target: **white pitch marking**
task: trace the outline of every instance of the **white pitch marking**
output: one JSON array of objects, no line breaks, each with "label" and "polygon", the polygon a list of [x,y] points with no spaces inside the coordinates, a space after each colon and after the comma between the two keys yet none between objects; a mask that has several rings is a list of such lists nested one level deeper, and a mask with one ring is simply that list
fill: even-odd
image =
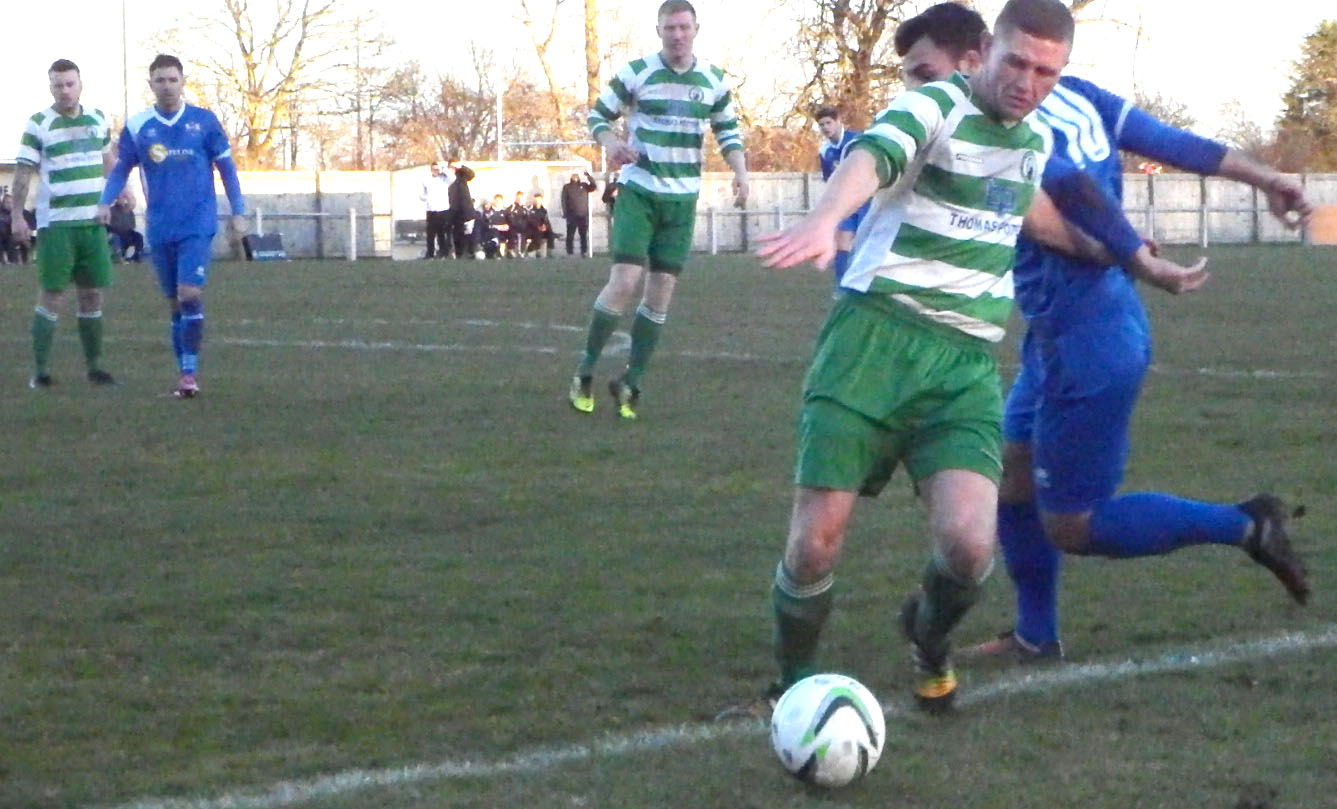
[{"label": "white pitch marking", "polygon": [[[588,743],[537,749],[490,761],[465,759],[374,770],[352,770],[307,780],[278,782],[267,788],[229,793],[210,798],[148,798],[121,805],[113,809],[281,809],[325,797],[338,797],[378,787],[398,787],[432,782],[539,772],[569,763],[621,756],[760,732],[755,722],[726,722],[668,726],[631,733],[605,736]],[[1007,676],[971,687],[959,702],[963,707],[1011,695],[1043,693],[1058,689],[1171,672],[1211,667],[1337,646],[1337,623],[1308,632],[1293,632],[1259,639],[1206,644],[1177,651],[1152,659],[1056,666]],[[913,709],[903,704],[892,704],[885,711],[889,719],[905,716]]]}]

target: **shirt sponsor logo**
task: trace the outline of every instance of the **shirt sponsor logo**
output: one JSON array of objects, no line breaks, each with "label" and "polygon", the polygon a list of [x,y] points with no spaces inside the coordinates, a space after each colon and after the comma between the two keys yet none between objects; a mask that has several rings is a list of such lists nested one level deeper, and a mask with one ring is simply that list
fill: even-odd
[{"label": "shirt sponsor logo", "polygon": [[1011,236],[1015,236],[1020,233],[1021,227],[1006,220],[988,218],[976,215],[966,215],[953,211],[950,215],[950,223],[951,227],[967,230],[978,233],[992,233],[1000,231]]},{"label": "shirt sponsor logo", "polygon": [[156,163],[160,163],[167,159],[168,154],[168,150],[162,143],[154,143],[147,150],[149,158]]}]

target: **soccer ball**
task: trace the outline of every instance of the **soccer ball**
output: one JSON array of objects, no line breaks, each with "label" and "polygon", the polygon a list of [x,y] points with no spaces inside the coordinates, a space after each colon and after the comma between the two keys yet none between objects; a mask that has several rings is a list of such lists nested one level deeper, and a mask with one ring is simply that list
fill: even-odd
[{"label": "soccer ball", "polygon": [[773,748],[785,770],[801,781],[825,787],[842,787],[860,778],[872,769],[880,758],[885,738],[885,721],[880,705],[867,688],[852,678],[837,674],[818,674],[799,681],[785,691],[774,708],[771,721],[771,740]]}]

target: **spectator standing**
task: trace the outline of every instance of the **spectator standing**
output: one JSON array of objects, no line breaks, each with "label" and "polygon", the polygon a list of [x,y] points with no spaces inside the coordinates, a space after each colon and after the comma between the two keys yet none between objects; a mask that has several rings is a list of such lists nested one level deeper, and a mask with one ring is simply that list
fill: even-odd
[{"label": "spectator standing", "polygon": [[436,162],[430,167],[431,175],[423,184],[419,197],[426,204],[426,247],[425,258],[430,259],[436,257],[445,258],[449,256],[451,251],[447,234],[449,225],[449,202],[450,180],[444,173],[444,163]]},{"label": "spectator standing", "polygon": [[566,224],[566,254],[572,256],[574,237],[579,234],[581,256],[588,256],[589,202],[589,195],[597,190],[597,186],[592,175],[587,170],[584,174],[585,180],[581,180],[580,175],[572,173],[568,182],[562,188],[560,194],[561,211]]},{"label": "spectator standing", "polygon": [[13,218],[13,202],[11,194],[5,193],[0,198],[0,263],[18,263],[17,247],[13,242],[12,224]]},{"label": "spectator standing", "polygon": [[449,187],[449,214],[451,235],[455,258],[472,258],[475,252],[473,223],[475,218],[475,211],[468,183],[474,179],[475,173],[471,168],[456,161],[452,161],[451,166],[453,170],[454,178]]},{"label": "spectator standing", "polygon": [[614,171],[606,173],[605,178],[605,188],[601,196],[601,200],[605,205],[607,209],[607,213],[611,222],[614,212],[616,198],[620,189],[619,172]]}]

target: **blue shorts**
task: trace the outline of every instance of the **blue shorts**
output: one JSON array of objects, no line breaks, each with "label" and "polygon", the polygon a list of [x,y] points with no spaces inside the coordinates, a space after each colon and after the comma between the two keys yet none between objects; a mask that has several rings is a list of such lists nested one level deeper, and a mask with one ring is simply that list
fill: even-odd
[{"label": "blue shorts", "polygon": [[856,233],[859,225],[867,214],[871,205],[871,201],[865,202],[857,211],[841,221],[838,225],[838,231]]},{"label": "blue shorts", "polygon": [[186,237],[172,241],[151,243],[151,257],[157,273],[161,291],[167,298],[177,298],[179,285],[203,287],[206,282],[212,251],[212,235],[205,235]]},{"label": "blue shorts", "polygon": [[1058,334],[1044,324],[1034,325],[1026,332],[1021,351],[1021,369],[1007,396],[1003,427],[1004,441],[1031,445],[1036,502],[1041,510],[1058,513],[1084,513],[1110,497],[1119,489],[1129,450],[1129,422],[1151,357],[1149,328],[1140,309],[1122,317],[1067,326]]}]

